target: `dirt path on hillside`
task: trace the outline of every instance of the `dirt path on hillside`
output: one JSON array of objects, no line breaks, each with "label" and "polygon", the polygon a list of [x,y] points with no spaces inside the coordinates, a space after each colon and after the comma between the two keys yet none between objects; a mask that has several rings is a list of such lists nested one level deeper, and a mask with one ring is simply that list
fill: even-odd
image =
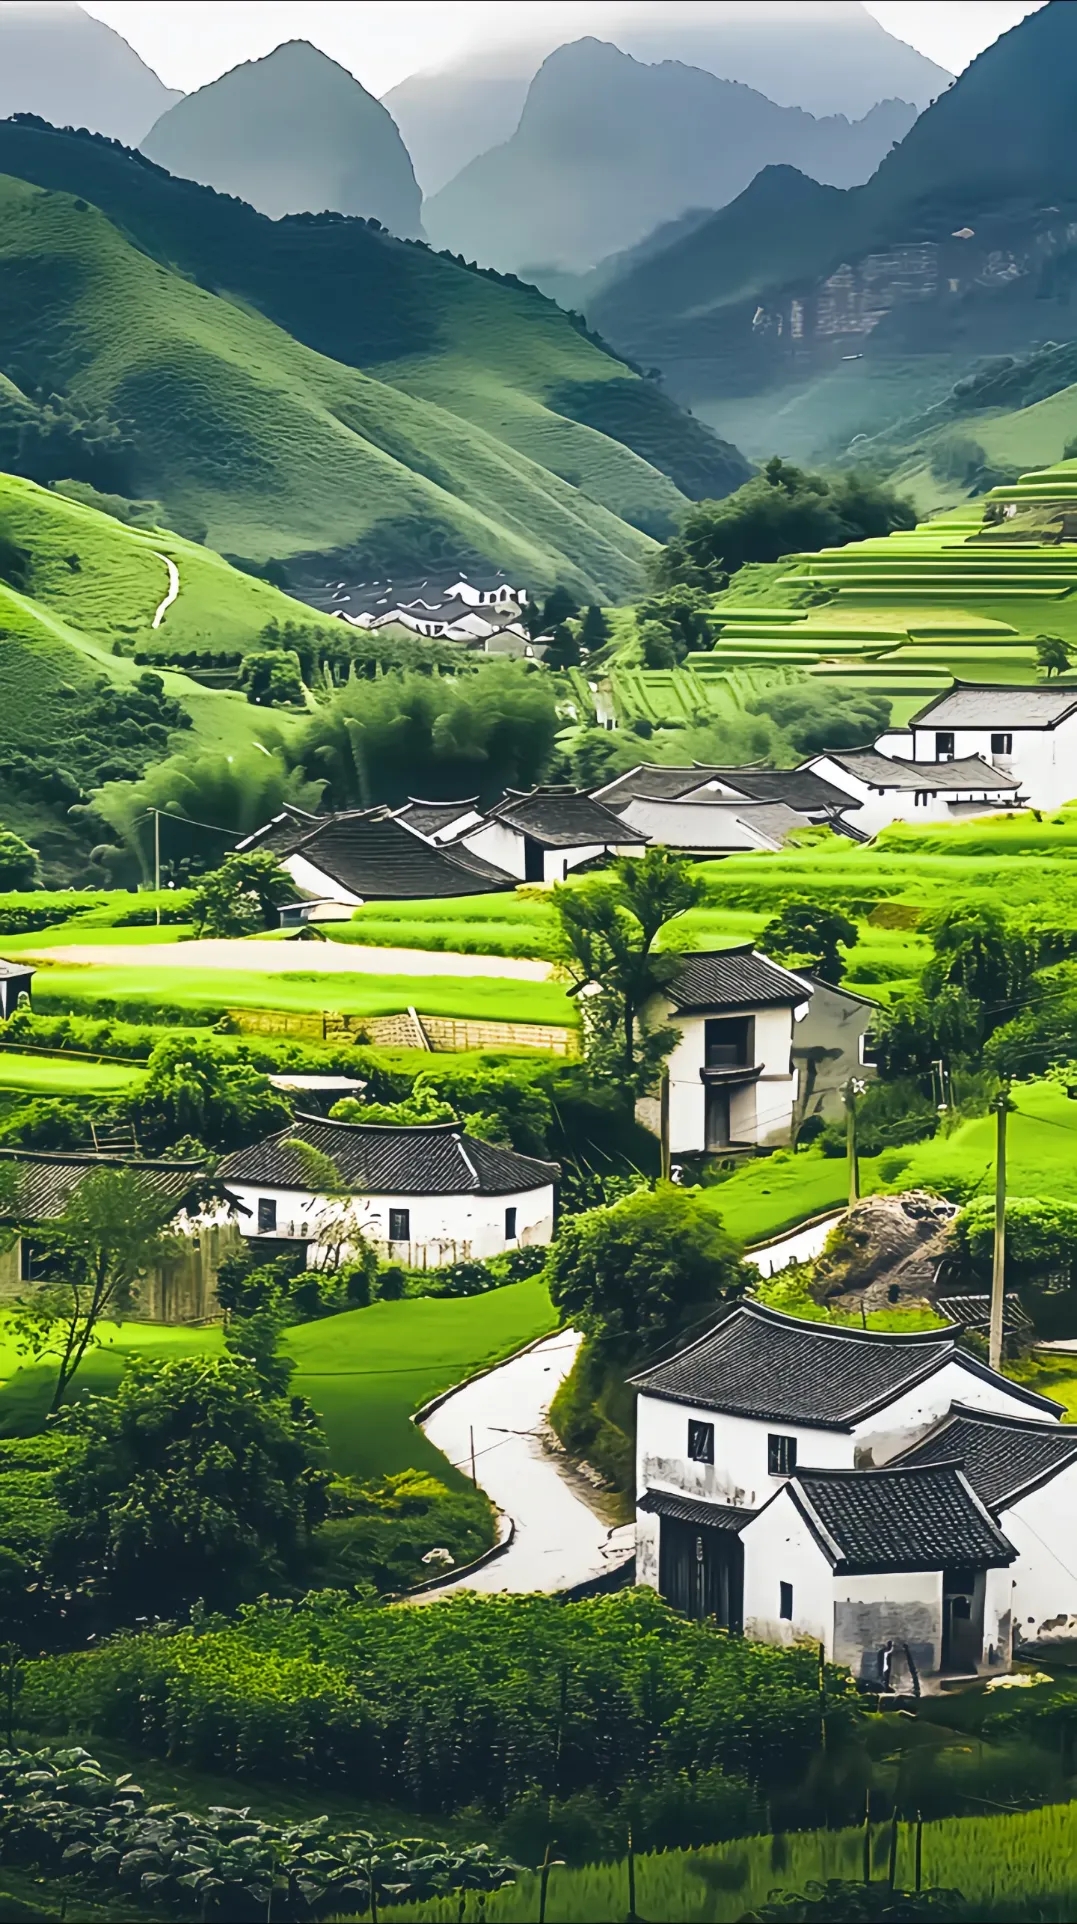
[{"label": "dirt path on hillside", "polygon": [[537,983],[553,979],[553,965],[539,960],[450,952],[377,947],[351,943],[274,941],[251,939],[209,939],[197,941],[140,945],[75,944],[19,950],[20,956],[42,962],[131,969],[150,982],[159,968],[225,969],[264,974],[355,974],[422,977],[488,977]]}]

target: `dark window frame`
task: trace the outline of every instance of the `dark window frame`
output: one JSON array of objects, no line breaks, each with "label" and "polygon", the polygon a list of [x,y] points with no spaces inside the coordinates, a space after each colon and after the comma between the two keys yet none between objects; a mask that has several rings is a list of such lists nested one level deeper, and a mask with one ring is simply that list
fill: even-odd
[{"label": "dark window frame", "polygon": [[505,1242],[518,1240],[517,1218],[518,1214],[517,1206],[506,1206],[505,1211],[504,1238]]},{"label": "dark window frame", "polygon": [[786,1434],[770,1433],[767,1438],[768,1448],[768,1473],[772,1476],[795,1476],[797,1464],[797,1438]]},{"label": "dark window frame", "polygon": [[789,1582],[782,1580],[779,1584],[779,1619],[783,1621],[793,1621],[793,1585]]},{"label": "dark window frame", "polygon": [[715,1440],[715,1425],[699,1419],[688,1419],[688,1430],[687,1453],[689,1460],[711,1465],[715,1462],[714,1450]]},{"label": "dark window frame", "polygon": [[276,1232],[278,1225],[278,1204],[275,1198],[259,1197],[257,1201],[257,1231],[259,1235],[272,1234]]},{"label": "dark window frame", "polygon": [[955,744],[955,731],[936,731],[935,738],[935,762],[942,762],[956,759]]},{"label": "dark window frame", "polygon": [[410,1208],[390,1208],[389,1212],[388,1235],[388,1241],[392,1243],[402,1242],[410,1244],[411,1239],[410,1228]]},{"label": "dark window frame", "polygon": [[995,754],[1007,756],[1011,755],[1013,751],[1013,738],[1011,732],[999,732],[991,734],[991,754]]}]

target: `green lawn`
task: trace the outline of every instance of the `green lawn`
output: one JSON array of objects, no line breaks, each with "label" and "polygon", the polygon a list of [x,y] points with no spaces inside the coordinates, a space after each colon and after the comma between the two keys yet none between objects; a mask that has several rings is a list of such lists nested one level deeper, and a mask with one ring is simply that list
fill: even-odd
[{"label": "green lawn", "polygon": [[574,1004],[558,984],[510,981],[493,977],[446,977],[357,975],[294,971],[279,973],[158,965],[150,950],[135,967],[43,964],[35,981],[35,1002],[44,1012],[61,1005],[88,1013],[98,1001],[148,1009],[166,1004],[187,1008],[254,1008],[306,1013],[327,1012],[375,1016],[416,1008],[420,1014],[572,1026],[577,1022]]},{"label": "green lawn", "polygon": [[28,1095],[57,1096],[75,1095],[108,1097],[129,1092],[141,1081],[144,1072],[139,1068],[112,1062],[81,1061],[76,1057],[39,1056],[12,1051],[0,1051],[0,1090],[22,1092]]},{"label": "green lawn", "polygon": [[[558,1322],[543,1283],[532,1279],[476,1297],[454,1300],[423,1298],[376,1305],[292,1329],[286,1341],[298,1364],[294,1390],[309,1397],[325,1423],[333,1465],[343,1472],[371,1477],[413,1466],[447,1476],[445,1461],[410,1420],[412,1412],[438,1393],[551,1331]],[[134,1357],[168,1358],[220,1352],[221,1328],[188,1329],[150,1324],[104,1325],[102,1345],[89,1356],[79,1379],[85,1392],[110,1393],[128,1360]],[[41,1427],[51,1393],[53,1371],[44,1366],[22,1367],[15,1347],[0,1322],[0,1434],[27,1433]]]}]

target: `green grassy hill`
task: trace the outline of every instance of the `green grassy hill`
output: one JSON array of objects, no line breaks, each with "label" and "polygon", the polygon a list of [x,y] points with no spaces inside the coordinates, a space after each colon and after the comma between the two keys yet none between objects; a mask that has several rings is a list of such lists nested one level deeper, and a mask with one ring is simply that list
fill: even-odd
[{"label": "green grassy hill", "polygon": [[[269,221],[241,202],[176,178],[112,143],[9,120],[0,124],[0,172],[93,202],[144,255],[247,312],[262,314],[308,348],[452,413],[452,421],[399,409],[399,452],[421,475],[452,488],[463,469],[462,501],[484,495],[484,477],[467,482],[476,429],[511,452],[510,469],[550,493],[551,507],[533,523],[540,541],[553,508],[582,520],[583,566],[599,581],[602,540],[625,545],[633,567],[647,548],[635,529],[663,532],[688,495],[722,495],[738,485],[747,472],[743,458],[591,338],[537,290],[392,237],[363,222],[327,215]],[[388,522],[376,559],[393,559],[391,524],[401,511],[389,497],[384,513],[368,512],[368,522]],[[454,560],[480,535],[473,526],[452,530]],[[280,556],[312,542],[306,528],[270,550]],[[49,336],[24,350],[28,364],[51,356]],[[312,538],[319,553],[341,538],[336,523]],[[608,529],[601,509],[632,524],[629,532]],[[443,518],[428,501],[423,511],[436,532]],[[14,374],[0,334],[0,367]],[[347,400],[334,410],[355,424]],[[623,561],[608,571],[624,578]]]},{"label": "green grassy hill", "polygon": [[[564,577],[584,589],[622,595],[637,584],[648,538],[579,491],[474,426],[300,345],[266,318],[214,295],[150,260],[89,204],[8,179],[0,182],[0,260],[6,297],[0,306],[0,350],[15,378],[27,363],[92,417],[129,422],[133,492],[155,495],[186,532],[196,529],[219,551],[255,560],[346,549],[374,561],[420,562],[435,554],[492,556],[530,582]],[[656,473],[655,482],[675,504],[681,497]]]}]

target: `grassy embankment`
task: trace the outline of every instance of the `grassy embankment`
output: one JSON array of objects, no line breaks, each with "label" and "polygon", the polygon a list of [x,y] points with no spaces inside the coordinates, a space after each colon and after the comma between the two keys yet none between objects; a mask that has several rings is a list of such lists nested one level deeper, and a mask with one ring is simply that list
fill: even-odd
[{"label": "grassy embankment", "polygon": [[[365,1479],[415,1466],[453,1483],[462,1481],[410,1420],[413,1412],[435,1395],[554,1329],[557,1320],[543,1283],[532,1279],[476,1297],[455,1300],[422,1298],[380,1304],[292,1328],[285,1343],[298,1365],[293,1388],[311,1400],[324,1422],[334,1468]],[[102,1343],[89,1356],[78,1378],[83,1393],[110,1393],[132,1357],[163,1359],[221,1353],[222,1330],[128,1323],[102,1326]],[[48,1365],[21,1366],[18,1353],[0,1320],[0,1434],[30,1434],[43,1426],[55,1374]]]}]

